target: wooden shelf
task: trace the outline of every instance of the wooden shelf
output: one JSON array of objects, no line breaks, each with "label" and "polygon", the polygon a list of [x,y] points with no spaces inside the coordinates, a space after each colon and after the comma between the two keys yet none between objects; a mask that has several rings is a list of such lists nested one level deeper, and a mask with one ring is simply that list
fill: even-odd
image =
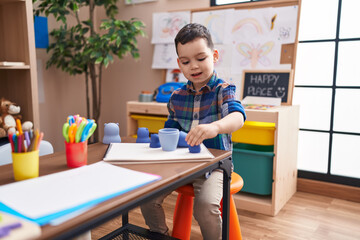
[{"label": "wooden shelf", "polygon": [[136,135],[138,127],[137,125],[137,121],[129,116],[132,114],[141,114],[161,116],[168,116],[167,103],[149,102],[128,101],[130,102],[127,102],[127,136],[131,136]]},{"label": "wooden shelf", "polygon": [[24,2],[27,0],[0,0],[0,4],[10,3],[19,2]]},{"label": "wooden shelf", "polygon": [[[234,198],[237,208],[260,213],[272,216],[276,215],[293,195],[296,191],[297,179],[297,153],[298,139],[299,117],[299,106],[281,106],[264,110],[246,109],[247,121],[251,121],[270,122],[275,123],[274,142],[273,177],[272,194],[268,196],[262,196],[253,194],[241,193],[234,195]],[[166,103],[129,101],[127,104],[127,135],[131,136],[137,133],[137,122],[129,116],[134,113],[138,114],[162,116],[167,116],[168,114]]]},{"label": "wooden shelf", "polygon": [[32,0],[0,0],[0,61],[17,62],[24,62],[25,66],[0,66],[0,82],[2,87],[0,89],[0,97],[4,97],[18,104],[21,108],[22,121],[32,121],[36,129],[40,129],[39,118],[38,91],[37,78],[35,43],[33,17]]},{"label": "wooden shelf", "polygon": [[0,69],[11,70],[27,69],[30,69],[30,66],[29,65],[26,65],[22,66],[0,66]]}]

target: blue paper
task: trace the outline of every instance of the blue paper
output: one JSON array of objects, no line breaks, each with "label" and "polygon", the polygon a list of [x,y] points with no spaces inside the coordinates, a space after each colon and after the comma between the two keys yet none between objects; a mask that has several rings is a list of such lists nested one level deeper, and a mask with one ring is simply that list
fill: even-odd
[{"label": "blue paper", "polygon": [[46,48],[49,46],[48,27],[48,22],[46,17],[36,16],[35,15],[34,22],[35,40],[35,47],[38,48]]}]

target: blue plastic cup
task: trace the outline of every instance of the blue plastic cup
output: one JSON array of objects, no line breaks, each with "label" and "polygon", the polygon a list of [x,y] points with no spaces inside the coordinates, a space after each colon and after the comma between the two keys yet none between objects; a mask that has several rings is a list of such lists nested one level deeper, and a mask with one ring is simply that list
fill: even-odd
[{"label": "blue plastic cup", "polygon": [[179,130],[175,128],[163,128],[165,129],[160,129],[158,134],[159,136],[160,144],[162,148],[163,151],[175,151],[177,147],[179,138]]}]

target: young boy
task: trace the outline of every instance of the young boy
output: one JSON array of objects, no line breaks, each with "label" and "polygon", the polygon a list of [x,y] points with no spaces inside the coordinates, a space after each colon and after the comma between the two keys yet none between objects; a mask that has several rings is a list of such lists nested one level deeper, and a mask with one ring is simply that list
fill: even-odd
[{"label": "young boy", "polygon": [[[169,117],[165,124],[165,128],[177,128],[188,133],[186,139],[187,143],[192,146],[202,143],[207,147],[225,150],[231,150],[231,133],[242,127],[246,117],[244,109],[239,101],[235,100],[235,87],[218,78],[214,70],[214,63],[218,60],[219,55],[213,44],[210,33],[204,26],[195,23],[184,26],[176,36],[175,41],[179,67],[184,75],[188,80],[187,84],[173,93],[168,104]],[[220,208],[222,193],[223,174],[221,170],[216,170],[193,181],[194,193],[194,216],[201,228],[202,235],[205,240],[214,239],[221,239],[222,229],[222,222]],[[167,194],[141,206],[141,211],[150,230],[164,234],[169,234],[165,221],[165,215],[161,204]]]}]

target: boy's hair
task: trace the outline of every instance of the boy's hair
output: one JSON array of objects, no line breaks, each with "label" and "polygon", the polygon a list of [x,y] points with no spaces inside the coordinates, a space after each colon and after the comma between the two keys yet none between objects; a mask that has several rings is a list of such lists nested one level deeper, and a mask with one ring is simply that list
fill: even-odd
[{"label": "boy's hair", "polygon": [[207,45],[212,51],[214,48],[214,46],[211,35],[208,29],[204,26],[200,24],[196,23],[191,23],[186,25],[176,34],[175,41],[176,52],[178,53],[177,48],[178,43],[185,44],[194,40],[194,39],[201,38],[205,39],[207,41]]}]

